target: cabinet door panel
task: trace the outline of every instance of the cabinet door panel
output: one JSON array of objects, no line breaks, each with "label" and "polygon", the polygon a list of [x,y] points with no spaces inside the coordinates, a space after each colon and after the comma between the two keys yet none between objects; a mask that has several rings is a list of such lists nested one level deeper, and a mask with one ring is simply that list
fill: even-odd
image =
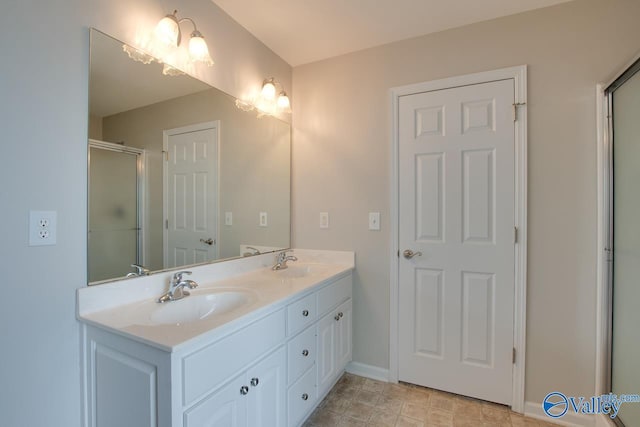
[{"label": "cabinet door panel", "polygon": [[332,311],[318,322],[317,367],[317,378],[318,392],[321,396],[330,385],[337,371],[336,362],[336,324],[335,315]]},{"label": "cabinet door panel", "polygon": [[262,427],[285,426],[286,362],[286,356],[285,347],[283,346],[272,354],[247,371],[245,383],[249,384],[248,403],[248,426],[255,427]]},{"label": "cabinet door panel", "polygon": [[245,375],[240,375],[214,394],[196,406],[185,413],[185,427],[247,427],[247,395],[242,395],[240,391],[243,386],[248,386],[245,382]]},{"label": "cabinet door panel", "polygon": [[336,349],[337,365],[337,370],[342,370],[352,358],[352,300],[350,299],[342,304],[336,311],[340,319],[337,323],[336,339],[337,341]]}]

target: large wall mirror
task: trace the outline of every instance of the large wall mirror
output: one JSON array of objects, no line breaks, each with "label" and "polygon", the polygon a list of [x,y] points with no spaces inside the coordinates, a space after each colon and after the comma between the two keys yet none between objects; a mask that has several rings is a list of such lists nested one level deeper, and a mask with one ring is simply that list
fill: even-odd
[{"label": "large wall mirror", "polygon": [[194,78],[171,69],[167,76],[163,71],[163,65],[155,61],[145,63],[130,57],[146,58],[128,45],[92,28],[89,100],[89,131],[88,282],[92,284],[162,270],[279,250],[290,246],[290,125],[274,117],[257,117],[255,113],[237,109],[234,98]]}]

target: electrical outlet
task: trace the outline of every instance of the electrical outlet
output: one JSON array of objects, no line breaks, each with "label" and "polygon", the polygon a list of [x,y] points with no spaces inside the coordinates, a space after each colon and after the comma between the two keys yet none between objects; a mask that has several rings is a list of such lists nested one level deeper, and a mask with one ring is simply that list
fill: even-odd
[{"label": "electrical outlet", "polygon": [[321,212],[320,215],[320,228],[323,229],[328,229],[329,227],[329,213],[327,212]]},{"label": "electrical outlet", "polygon": [[378,231],[380,230],[380,213],[378,212],[370,212],[369,215],[369,230]]},{"label": "electrical outlet", "polygon": [[228,226],[232,226],[233,224],[233,216],[232,212],[225,212],[225,225]]},{"label": "electrical outlet", "polygon": [[259,217],[259,226],[262,227],[266,227],[268,226],[267,213],[268,212],[260,212]]},{"label": "electrical outlet", "polygon": [[55,245],[56,243],[57,211],[30,211],[29,216],[29,246]]}]

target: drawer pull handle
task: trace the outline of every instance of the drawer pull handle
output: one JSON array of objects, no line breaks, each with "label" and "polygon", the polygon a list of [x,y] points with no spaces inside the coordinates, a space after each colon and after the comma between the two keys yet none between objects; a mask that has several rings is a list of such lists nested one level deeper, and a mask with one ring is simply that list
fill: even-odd
[{"label": "drawer pull handle", "polygon": [[341,319],[344,315],[343,314],[343,313],[344,312],[339,312],[338,315]]},{"label": "drawer pull handle", "polygon": [[259,383],[259,379],[257,378],[252,378],[250,384],[252,385],[250,386],[256,387]]},{"label": "drawer pull handle", "polygon": [[302,352],[302,355],[306,357],[307,356],[309,355],[309,351],[306,349],[305,348]]},{"label": "drawer pull handle", "polygon": [[341,320],[340,319],[340,317],[341,316],[338,315],[334,316],[334,319],[337,321]]},{"label": "drawer pull handle", "polygon": [[305,309],[305,310],[302,311],[302,315],[305,317],[308,317],[309,313],[309,311]]},{"label": "drawer pull handle", "polygon": [[243,395],[247,395],[249,391],[249,388],[246,386],[242,386],[240,390],[240,394]]},{"label": "drawer pull handle", "polygon": [[302,394],[302,400],[306,401],[307,400],[309,399],[309,395],[307,393],[303,393],[305,394]]}]

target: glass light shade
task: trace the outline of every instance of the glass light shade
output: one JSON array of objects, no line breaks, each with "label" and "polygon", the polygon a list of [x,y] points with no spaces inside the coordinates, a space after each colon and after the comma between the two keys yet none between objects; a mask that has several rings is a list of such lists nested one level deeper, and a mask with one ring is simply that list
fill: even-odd
[{"label": "glass light shade", "polygon": [[261,92],[262,97],[266,100],[274,100],[275,98],[276,92],[276,88],[273,82],[269,80],[264,82]]},{"label": "glass light shade", "polygon": [[161,42],[166,45],[178,46],[179,42],[180,34],[180,30],[177,18],[173,15],[167,15],[159,21],[155,29],[154,33],[157,39]]},{"label": "glass light shade", "polygon": [[290,101],[285,91],[281,92],[277,100],[277,105],[279,109],[287,113],[290,109]]},{"label": "glass light shade", "polygon": [[213,65],[213,62],[210,56],[208,48],[203,36],[198,32],[194,31],[191,36],[189,43],[189,54],[192,61],[196,61],[204,63],[208,65]]}]

